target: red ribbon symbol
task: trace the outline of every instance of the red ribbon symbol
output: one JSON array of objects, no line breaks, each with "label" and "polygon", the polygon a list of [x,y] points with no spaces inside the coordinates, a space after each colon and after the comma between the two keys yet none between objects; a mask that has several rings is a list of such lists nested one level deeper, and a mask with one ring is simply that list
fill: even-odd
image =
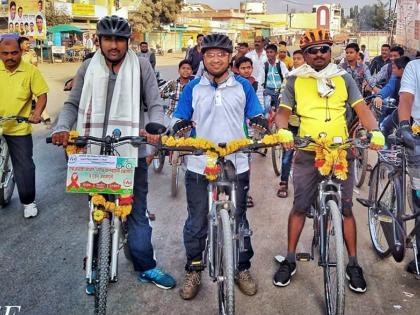
[{"label": "red ribbon symbol", "polygon": [[73,173],[71,177],[71,181],[70,185],[68,185],[67,189],[69,190],[74,187],[77,191],[79,188],[78,179],[78,175],[75,173]]}]

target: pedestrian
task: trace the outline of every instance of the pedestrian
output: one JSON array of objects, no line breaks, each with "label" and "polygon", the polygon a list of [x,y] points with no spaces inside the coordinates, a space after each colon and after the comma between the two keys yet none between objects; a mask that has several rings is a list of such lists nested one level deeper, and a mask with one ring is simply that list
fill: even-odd
[{"label": "pedestrian", "polygon": [[302,50],[297,50],[293,52],[293,70],[298,68],[304,64],[305,64],[305,62],[303,52]]},{"label": "pedestrian", "polygon": [[[126,19],[115,16],[106,16],[97,23],[97,34],[99,41],[100,49],[92,58],[85,61],[79,69],[75,78],[73,88],[67,101],[65,102],[52,137],[53,144],[66,146],[69,138],[69,132],[76,121],[79,134],[100,137],[111,134],[115,128],[121,130],[123,136],[147,136],[148,142],[156,142],[159,137],[150,135],[144,130],[145,120],[152,122],[163,123],[163,109],[154,72],[149,61],[137,56],[132,50],[128,49],[128,43],[132,34],[131,27]],[[128,218],[128,242],[134,267],[140,282],[151,282],[164,289],[173,288],[176,283],[174,278],[157,267],[154,251],[151,241],[152,229],[146,214],[147,208],[148,180],[148,166],[146,160],[148,153],[146,147],[135,148],[130,146],[125,146],[118,149],[122,156],[138,158],[134,181],[134,200],[133,209]],[[95,294],[94,285],[88,284],[86,294]]]},{"label": "pedestrian", "polygon": [[267,61],[267,57],[266,53],[264,49],[264,41],[262,36],[256,36],[254,39],[254,50],[248,52],[245,56],[249,58],[253,61],[253,72],[252,74],[255,78],[259,84],[259,87],[257,91],[257,95],[260,102],[262,105],[264,102],[264,98],[263,93],[264,89],[263,87],[265,75],[264,72],[264,65]]},{"label": "pedestrian", "polygon": [[383,44],[381,47],[381,55],[375,57],[370,64],[369,69],[372,75],[374,75],[378,72],[379,72],[382,67],[386,64],[390,62],[390,52],[391,46],[388,44]]},{"label": "pedestrian", "polygon": [[[38,65],[38,58],[35,51],[34,50],[30,48],[30,42],[29,38],[25,37],[20,37],[18,41],[22,52],[22,61],[29,63],[35,66],[36,68]],[[42,121],[46,126],[47,129],[50,129],[52,125],[52,122],[50,117],[46,109],[45,107],[41,115]],[[36,100],[34,97],[32,104],[33,108],[35,108]]]},{"label": "pedestrian", "polygon": [[189,49],[193,48],[194,44],[194,41],[192,35],[188,40],[187,44],[187,48]]},{"label": "pedestrian", "polygon": [[91,37],[88,33],[87,35],[86,33],[87,37],[85,44],[86,49],[87,53],[89,53],[93,51],[95,46],[94,43],[94,35],[93,33]]},{"label": "pedestrian", "polygon": [[249,47],[248,43],[244,42],[243,43],[239,43],[237,46],[237,51],[236,55],[232,58],[231,67],[232,72],[233,72],[236,74],[240,73],[239,72],[238,68],[235,65],[237,60],[242,57],[246,55],[249,51]]},{"label": "pedestrian", "polygon": [[394,61],[395,60],[403,56],[404,56],[405,52],[403,48],[399,46],[394,46],[390,49],[389,60],[390,62],[385,64],[373,77],[374,77],[376,86],[373,90],[374,93],[378,93],[380,89],[388,83],[392,76],[392,65]]},{"label": "pedestrian", "polygon": [[[9,150],[20,201],[24,208],[24,218],[34,217],[38,214],[38,210],[35,200],[35,165],[33,159],[33,150],[32,129],[30,123],[37,124],[41,122],[41,116],[47,102],[47,97],[48,87],[40,71],[34,66],[28,63],[22,61],[22,51],[17,40],[13,38],[2,38],[0,42],[0,117],[15,116],[19,116],[28,117],[29,123],[23,122],[19,123],[14,121],[3,124],[3,135],[7,143]],[[32,100],[35,96],[37,100],[34,110],[32,112]]]},{"label": "pedestrian", "polygon": [[193,75],[196,75],[200,65],[200,63],[203,59],[203,57],[201,51],[201,47],[204,36],[203,34],[199,34],[198,36],[197,34],[197,45],[196,45],[192,48],[188,50],[187,55],[185,59],[189,61],[192,65],[193,73]]},{"label": "pedestrian", "polygon": [[278,52],[278,54],[279,60],[283,62],[286,66],[289,71],[293,68],[293,60],[289,55],[289,53],[285,45],[279,45]]},{"label": "pedestrian", "polygon": [[367,64],[369,63],[369,59],[370,59],[368,50],[366,49],[366,45],[362,44],[360,47],[361,51],[362,54],[363,52],[363,60],[362,58],[363,63]]},{"label": "pedestrian", "polygon": [[156,57],[154,52],[149,51],[148,43],[144,41],[140,43],[140,52],[139,52],[136,54],[140,57],[146,58],[149,61],[152,66],[153,69],[155,69],[156,63]]}]

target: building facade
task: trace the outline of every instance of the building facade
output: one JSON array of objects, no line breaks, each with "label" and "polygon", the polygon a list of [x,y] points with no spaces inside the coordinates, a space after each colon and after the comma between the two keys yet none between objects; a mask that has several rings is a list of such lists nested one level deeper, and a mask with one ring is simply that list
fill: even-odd
[{"label": "building facade", "polygon": [[420,50],[420,0],[397,0],[397,5],[396,9],[397,19],[395,34],[395,42],[407,48],[414,50]]}]

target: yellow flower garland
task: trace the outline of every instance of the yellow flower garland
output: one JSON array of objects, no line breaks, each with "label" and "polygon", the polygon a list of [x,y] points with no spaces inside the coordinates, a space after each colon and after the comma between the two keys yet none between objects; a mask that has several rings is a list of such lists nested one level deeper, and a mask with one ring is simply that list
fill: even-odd
[{"label": "yellow flower garland", "polygon": [[[115,202],[107,201],[103,195],[95,194],[91,194],[92,198],[91,201],[94,205],[95,209],[93,213],[93,219],[97,222],[101,222],[106,216],[106,212],[113,212],[115,216],[120,217],[124,219],[131,213],[132,209],[132,198],[126,199],[130,196],[122,195],[120,196],[124,203],[117,206]],[[130,202],[126,204],[125,202]]]},{"label": "yellow flower garland", "polygon": [[420,134],[420,125],[416,124],[413,124],[412,126],[412,130],[413,134]]},{"label": "yellow flower garland", "polygon": [[[80,148],[73,144],[69,144],[65,149],[68,156],[75,154],[82,153],[84,153],[84,148]],[[69,142],[73,142],[75,138],[76,138],[80,135],[79,134],[76,130],[72,130],[69,134]]]},{"label": "yellow flower garland", "polygon": [[[321,175],[326,176],[332,171],[337,178],[341,180],[346,180],[348,171],[347,155],[347,151],[342,149],[333,149],[328,147],[332,144],[325,136],[316,140],[317,145],[315,148],[315,165],[318,169]],[[325,149],[329,148],[329,150]]]}]

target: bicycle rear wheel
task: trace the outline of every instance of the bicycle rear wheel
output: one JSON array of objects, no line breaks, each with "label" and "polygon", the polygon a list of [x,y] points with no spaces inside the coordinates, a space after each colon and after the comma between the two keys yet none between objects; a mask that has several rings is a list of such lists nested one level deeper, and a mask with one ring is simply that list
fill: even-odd
[{"label": "bicycle rear wheel", "polygon": [[220,218],[219,225],[219,229],[217,237],[223,237],[222,242],[222,248],[218,255],[219,261],[219,265],[217,278],[218,290],[219,314],[227,315],[231,315],[235,314],[234,285],[234,275],[235,269],[234,265],[233,238],[229,215],[226,209],[221,209],[219,213]]},{"label": "bicycle rear wheel", "polygon": [[344,247],[342,227],[342,217],[336,202],[332,200],[327,201],[327,206],[329,209],[329,214],[325,221],[325,254],[324,277],[324,284],[327,315],[340,315],[344,314],[345,304],[345,278],[344,255]]},{"label": "bicycle rear wheel", "polygon": [[354,148],[354,153],[355,157],[354,162],[354,183],[356,187],[360,188],[363,184],[366,176],[368,160],[368,150],[366,149]]},{"label": "bicycle rear wheel", "polygon": [[283,153],[281,146],[273,146],[271,149],[272,163],[273,169],[276,176],[280,176],[281,174],[281,167],[282,151]]},{"label": "bicycle rear wheel", "polygon": [[107,291],[109,281],[110,255],[111,240],[110,229],[110,218],[105,218],[100,225],[98,231],[98,251],[97,276],[95,292],[95,314],[100,315],[106,315]]}]

